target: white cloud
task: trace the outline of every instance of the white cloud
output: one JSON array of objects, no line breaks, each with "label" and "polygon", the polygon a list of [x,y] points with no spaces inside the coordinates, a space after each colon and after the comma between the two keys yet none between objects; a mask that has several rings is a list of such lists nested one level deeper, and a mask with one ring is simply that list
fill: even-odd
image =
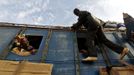
[{"label": "white cloud", "polygon": [[133,5],[134,1],[132,0],[93,0],[95,1],[91,0],[88,0],[84,2],[81,0],[82,3],[78,4],[77,7],[79,7],[79,8],[87,10],[91,12],[96,16],[99,17],[104,20],[111,20],[116,21],[123,22],[122,17],[122,12],[127,12],[125,13],[133,14],[134,17],[134,12]]},{"label": "white cloud", "polygon": [[37,18],[37,22],[39,22],[43,21],[43,18],[41,16]]},{"label": "white cloud", "polygon": [[26,13],[24,12],[20,12],[17,17],[20,18],[24,18],[26,15]]},{"label": "white cloud", "polygon": [[0,0],[0,10],[2,10],[0,13],[0,21],[13,22],[20,23],[37,24],[46,25],[50,24],[51,25],[53,24],[58,25],[56,24],[65,25],[70,25],[76,22],[77,17],[73,15],[73,9],[77,7],[83,10],[87,10],[91,12],[92,14],[101,19],[106,21],[107,20],[123,22],[122,17],[122,12],[125,12],[133,16],[134,16],[134,12],[133,5],[134,1],[132,0],[85,0],[87,1],[79,0],[73,0],[69,1],[65,0],[29,0]]},{"label": "white cloud", "polygon": [[6,0],[0,0],[0,5],[6,5],[10,3]]},{"label": "white cloud", "polygon": [[36,24],[40,24],[40,22],[42,22],[44,20],[43,17],[39,16],[38,18],[33,19],[35,25]]},{"label": "white cloud", "polygon": [[23,11],[18,14],[18,18],[23,18],[32,14],[36,12],[42,11],[40,10],[42,9],[35,7],[26,11]]}]

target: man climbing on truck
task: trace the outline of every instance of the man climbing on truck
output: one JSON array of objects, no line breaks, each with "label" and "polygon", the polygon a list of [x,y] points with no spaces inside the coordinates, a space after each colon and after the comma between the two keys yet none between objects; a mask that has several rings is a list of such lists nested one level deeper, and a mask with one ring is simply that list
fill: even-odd
[{"label": "man climbing on truck", "polygon": [[105,45],[110,48],[115,52],[119,54],[120,56],[119,58],[122,60],[125,55],[129,52],[129,49],[127,48],[125,48],[116,44],[115,44],[106,38],[106,37],[103,32],[102,28],[103,24],[104,26],[105,24],[106,23],[101,20],[93,16],[92,15],[90,12],[86,11],[81,11],[77,8],[74,9],[74,13],[77,17],[78,15],[78,22],[74,24],[73,25],[71,28],[71,29],[77,31],[75,30],[79,30],[83,25],[87,31],[87,39],[86,37],[87,42],[87,46],[88,50],[87,48],[88,57],[87,57],[81,60],[84,61],[96,61],[97,59],[97,53],[95,49],[95,43],[96,41]]}]

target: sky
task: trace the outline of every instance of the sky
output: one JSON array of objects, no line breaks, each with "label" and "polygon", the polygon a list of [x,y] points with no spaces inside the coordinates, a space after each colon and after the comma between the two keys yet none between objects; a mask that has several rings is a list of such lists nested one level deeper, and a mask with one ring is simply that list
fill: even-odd
[{"label": "sky", "polygon": [[134,4],[134,0],[0,0],[0,22],[16,23],[23,24],[43,25],[60,26],[70,26],[74,23],[77,22],[77,17],[73,14],[73,10],[74,8],[78,8],[81,10],[86,10],[90,12],[95,16],[103,20],[104,21],[111,21],[122,22],[123,24],[123,18],[122,13],[124,12],[129,14],[132,16],[134,16],[134,7],[133,9]]}]

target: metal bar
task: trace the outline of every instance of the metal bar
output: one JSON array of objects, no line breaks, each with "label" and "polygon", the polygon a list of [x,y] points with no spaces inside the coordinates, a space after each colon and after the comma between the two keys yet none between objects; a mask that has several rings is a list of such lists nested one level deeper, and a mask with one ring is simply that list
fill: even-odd
[{"label": "metal bar", "polygon": [[77,34],[78,33],[74,32],[74,38],[73,36],[74,40],[74,47],[73,45],[74,49],[73,48],[74,52],[74,54],[75,60],[74,58],[75,62],[75,67],[76,75],[80,75],[80,61],[78,48],[77,39]]},{"label": "metal bar", "polygon": [[[133,42],[132,42],[129,40],[125,41],[128,42],[134,49],[134,45]],[[126,36],[123,32],[121,35],[122,35],[123,39],[126,39],[125,35]]]},{"label": "metal bar", "polygon": [[106,67],[108,75],[112,75],[114,73],[110,70],[112,69],[112,65],[108,55],[105,48],[103,44],[99,44],[99,47],[101,51],[102,55],[107,66]]},{"label": "metal bar", "polygon": [[26,26],[25,26],[21,28],[19,32],[14,36],[16,37],[13,37],[13,38],[5,49],[1,51],[3,52],[0,53],[0,59],[5,59],[7,56],[9,52],[12,47],[12,45],[14,42],[17,35],[24,33],[25,29],[26,31]]},{"label": "metal bar", "polygon": [[45,47],[42,54],[41,62],[45,62],[47,56],[49,44],[49,42],[51,38],[52,33],[52,29],[49,29],[47,37],[45,41],[47,41],[45,43]]},{"label": "metal bar", "polygon": [[70,28],[71,27],[59,26],[46,25],[42,26],[44,25],[33,25],[27,24],[29,25],[25,24],[21,24],[9,23],[5,23],[1,24],[0,22],[0,27],[22,27],[27,25],[27,28],[31,28],[42,29],[49,29],[50,28],[54,30],[58,30],[67,31],[71,31]]},{"label": "metal bar", "polygon": [[[129,67],[130,69],[134,70],[134,65],[130,64],[123,60],[119,60],[120,63],[125,65]],[[119,38],[120,37],[116,34],[118,33],[113,33],[113,34],[118,41],[121,45],[127,47],[125,44],[123,44]],[[129,57],[133,58],[134,57],[130,51],[128,54]]]},{"label": "metal bar", "polygon": [[[124,40],[119,39],[119,37],[117,33],[113,33],[114,37],[118,40],[117,41],[121,46],[126,47],[127,47],[122,41]],[[129,51],[127,55],[131,58],[133,58],[134,57],[132,53]],[[129,43],[130,43],[130,42],[129,41]]]}]

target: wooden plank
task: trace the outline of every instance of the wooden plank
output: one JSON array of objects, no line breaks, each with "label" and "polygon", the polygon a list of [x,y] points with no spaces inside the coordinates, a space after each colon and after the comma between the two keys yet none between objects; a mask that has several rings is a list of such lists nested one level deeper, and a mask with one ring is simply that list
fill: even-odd
[{"label": "wooden plank", "polygon": [[1,64],[0,71],[0,75],[51,75],[53,65],[52,64],[38,63],[33,63],[25,61],[24,63],[24,61],[21,63],[13,61],[8,61],[0,60],[0,66]]},{"label": "wooden plank", "polygon": [[[42,73],[44,74],[32,73],[20,73],[20,75],[52,75],[50,74],[46,74]],[[0,72],[0,75],[13,75],[13,72]]]},{"label": "wooden plank", "polygon": [[[111,72],[113,70],[118,72],[119,75],[134,75],[134,72],[131,68],[127,67],[112,67]],[[106,69],[107,68],[100,68],[100,75],[108,75]],[[113,75],[114,75],[114,74],[113,73]]]}]

